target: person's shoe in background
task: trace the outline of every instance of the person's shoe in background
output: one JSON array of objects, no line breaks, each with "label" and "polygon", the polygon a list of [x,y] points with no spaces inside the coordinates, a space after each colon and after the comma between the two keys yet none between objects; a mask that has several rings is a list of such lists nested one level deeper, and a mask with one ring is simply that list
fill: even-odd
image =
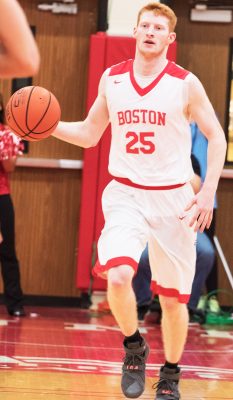
[{"label": "person's shoe in background", "polygon": [[206,312],[201,309],[192,309],[188,307],[189,317],[189,322],[191,323],[195,323],[204,324],[206,321]]},{"label": "person's shoe in background", "polygon": [[221,313],[221,309],[218,301],[216,297],[217,296],[211,296],[208,300],[208,312],[214,313],[218,314]]},{"label": "person's shoe in background", "polygon": [[149,310],[150,306],[148,305],[140,305],[142,306],[137,306],[137,311],[138,321],[144,321],[144,319]]},{"label": "person's shoe in background", "polygon": [[206,310],[207,302],[207,297],[206,295],[202,295],[199,300],[197,307],[198,311],[199,310],[205,311]]},{"label": "person's shoe in background", "polygon": [[8,313],[10,316],[19,317],[25,317],[26,315],[26,314],[25,310],[23,306],[18,306],[20,307],[16,307],[13,309],[8,309]]}]

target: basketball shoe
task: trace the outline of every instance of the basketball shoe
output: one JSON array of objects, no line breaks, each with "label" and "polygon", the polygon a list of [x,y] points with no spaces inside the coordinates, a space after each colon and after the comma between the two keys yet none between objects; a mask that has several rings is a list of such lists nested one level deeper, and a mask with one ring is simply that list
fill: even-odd
[{"label": "basketball shoe", "polygon": [[121,385],[122,391],[127,398],[136,398],[140,396],[143,392],[145,388],[145,364],[149,354],[149,347],[143,338],[141,345],[139,342],[127,343],[124,340],[124,346],[125,354],[124,361],[122,369],[122,378]]},{"label": "basketball shoe", "polygon": [[176,369],[167,368],[165,367],[161,367],[159,381],[152,387],[157,390],[156,391],[156,395],[155,400],[179,400],[180,398],[180,394],[178,388],[178,384],[180,376],[180,372],[176,372]]}]

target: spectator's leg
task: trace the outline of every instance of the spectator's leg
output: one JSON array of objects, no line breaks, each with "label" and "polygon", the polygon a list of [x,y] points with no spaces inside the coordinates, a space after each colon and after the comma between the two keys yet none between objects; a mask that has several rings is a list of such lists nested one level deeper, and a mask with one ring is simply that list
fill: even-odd
[{"label": "spectator's leg", "polygon": [[[218,288],[218,273],[217,256],[215,252],[215,257],[214,261],[213,266],[206,280],[206,284],[207,292],[212,292],[217,290]],[[205,232],[212,242],[214,246],[214,243],[213,238],[215,234],[216,216],[216,209],[214,210],[213,219],[210,227],[207,231],[206,229]]]},{"label": "spectator's leg", "polygon": [[0,259],[2,267],[2,273],[4,289],[4,295],[6,304],[8,311],[12,310],[18,307],[21,307],[23,302],[23,295],[20,283],[20,275],[19,264],[16,253],[15,244],[15,237],[14,214],[14,210],[12,202],[10,195],[2,195],[0,198],[0,214],[1,228],[3,239],[2,243],[0,245]]},{"label": "spectator's leg", "polygon": [[138,265],[138,270],[136,275],[134,276],[133,281],[133,288],[135,293],[137,304],[138,307],[145,306],[149,306],[150,302],[151,304],[152,293],[150,289],[151,279],[151,273],[149,261],[148,250],[148,245],[147,245],[142,254]]},{"label": "spectator's leg", "polygon": [[196,270],[193,282],[191,296],[188,305],[189,309],[196,309],[202,290],[205,285],[207,277],[213,267],[215,256],[215,250],[212,243],[208,236],[204,233],[199,233],[198,231],[197,238],[197,251]]}]

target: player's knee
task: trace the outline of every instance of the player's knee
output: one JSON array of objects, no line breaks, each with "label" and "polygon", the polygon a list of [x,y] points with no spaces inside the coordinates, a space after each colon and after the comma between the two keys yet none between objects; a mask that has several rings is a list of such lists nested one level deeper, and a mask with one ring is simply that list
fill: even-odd
[{"label": "player's knee", "polygon": [[163,311],[169,312],[173,313],[174,312],[180,308],[180,303],[179,303],[177,298],[173,297],[160,296],[160,302],[162,310]]},{"label": "player's knee", "polygon": [[117,289],[123,289],[127,287],[131,286],[132,280],[134,273],[131,267],[127,266],[118,266],[120,267],[115,267],[110,269],[108,272],[108,283],[109,287]]}]

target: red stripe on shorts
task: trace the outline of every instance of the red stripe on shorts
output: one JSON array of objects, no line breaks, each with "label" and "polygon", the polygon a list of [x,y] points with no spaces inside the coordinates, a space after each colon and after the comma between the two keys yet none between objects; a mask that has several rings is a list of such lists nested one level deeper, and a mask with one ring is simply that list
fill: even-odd
[{"label": "red stripe on shorts", "polygon": [[173,185],[161,186],[146,186],[138,184],[135,183],[126,178],[122,178],[113,176],[113,179],[122,184],[133,187],[145,190],[169,190],[178,188],[183,186],[187,183],[182,183]]},{"label": "red stripe on shorts", "polygon": [[103,277],[103,275],[102,274],[107,271],[111,268],[116,267],[123,265],[127,265],[131,266],[134,270],[135,272],[137,271],[138,263],[133,259],[129,257],[124,256],[120,257],[116,257],[109,260],[108,260],[106,264],[102,265],[100,263],[98,259],[92,271],[92,273],[94,276],[98,276]]},{"label": "red stripe on shorts", "polygon": [[177,297],[179,302],[187,304],[189,300],[190,296],[190,294],[180,294],[178,290],[173,288],[165,288],[159,285],[154,281],[152,281],[151,285],[151,289],[155,294],[162,295],[166,297]]}]

